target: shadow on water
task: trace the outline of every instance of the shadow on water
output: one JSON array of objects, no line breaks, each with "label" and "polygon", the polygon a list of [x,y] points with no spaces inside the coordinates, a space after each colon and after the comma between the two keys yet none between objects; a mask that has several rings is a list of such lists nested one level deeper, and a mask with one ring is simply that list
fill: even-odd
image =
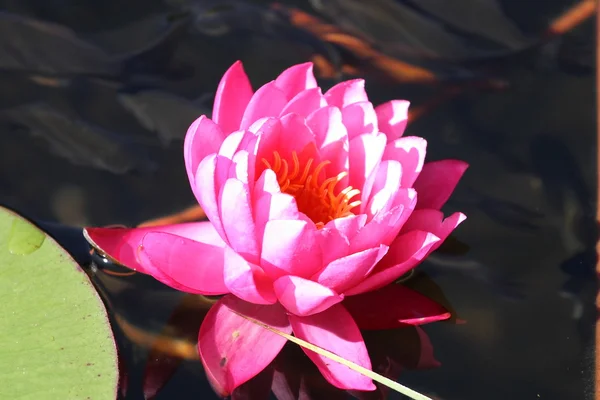
[{"label": "shadow on water", "polygon": [[[63,226],[135,224],[187,208],[195,202],[184,172],[181,142],[188,124],[201,113],[209,113],[218,80],[230,63],[241,58],[255,88],[291,64],[313,60],[319,81],[325,88],[346,77],[364,76],[371,100],[376,104],[395,98],[410,99],[413,107],[408,133],[428,139],[428,159],[459,158],[471,165],[445,211],[462,210],[469,218],[452,239],[418,268],[420,272],[407,283],[453,310],[452,322],[365,334],[375,369],[435,399],[585,399],[594,397],[594,341],[596,281],[596,156],[593,22],[588,20],[561,36],[550,36],[548,26],[575,1],[513,2],[502,0],[456,0],[451,7],[431,0],[331,0],[293,1],[133,0],[124,9],[118,1],[80,2],[73,0],[0,0],[0,203],[15,208],[43,223],[87,268],[108,306],[121,351],[122,398],[216,398],[198,362],[195,347],[199,323],[213,300],[178,294],[145,276],[131,275],[89,250],[79,230]],[[236,392],[233,398],[345,398],[351,395],[328,386],[300,351],[289,344],[268,369]],[[387,397],[387,392],[352,395],[366,399]]]}]

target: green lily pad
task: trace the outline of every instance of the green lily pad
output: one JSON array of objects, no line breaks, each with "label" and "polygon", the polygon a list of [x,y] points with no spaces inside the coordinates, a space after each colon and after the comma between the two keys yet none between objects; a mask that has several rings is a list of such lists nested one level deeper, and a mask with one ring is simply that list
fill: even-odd
[{"label": "green lily pad", "polygon": [[52,238],[18,215],[0,206],[0,399],[54,399],[69,400],[74,399],[115,400],[118,382],[117,350],[104,305],[87,276],[75,261]]}]

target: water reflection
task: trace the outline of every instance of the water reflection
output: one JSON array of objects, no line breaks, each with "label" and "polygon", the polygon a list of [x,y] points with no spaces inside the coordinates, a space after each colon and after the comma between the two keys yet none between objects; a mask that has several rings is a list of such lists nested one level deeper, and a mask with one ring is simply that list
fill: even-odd
[{"label": "water reflection", "polygon": [[[273,78],[282,68],[311,59],[325,88],[344,76],[365,76],[374,104],[398,97],[411,99],[415,111],[408,132],[428,139],[428,159],[460,158],[472,165],[447,208],[463,210],[470,218],[457,232],[457,242],[439,250],[407,284],[430,295],[453,311],[452,322],[373,334],[372,358],[379,371],[433,397],[447,399],[583,399],[593,391],[592,374],[597,224],[595,220],[596,200],[595,105],[593,94],[593,23],[589,20],[560,37],[543,36],[554,19],[574,3],[566,0],[542,3],[499,0],[464,0],[449,10],[432,1],[380,0],[371,3],[348,0],[292,1],[232,1],[173,0],[131,1],[126,10],[116,1],[82,3],[70,0],[3,0],[0,21],[0,87],[0,201],[36,218],[76,225],[135,224],[187,208],[195,202],[186,182],[181,153],[181,140],[185,127],[200,113],[207,112],[220,75],[236,59],[242,60],[255,86]],[[93,278],[109,304],[122,355],[123,379],[122,396],[128,398],[209,398],[214,395],[194,356],[194,339],[208,303],[172,292],[148,277],[107,275],[105,264]],[[269,387],[278,398],[334,398],[348,395],[325,386],[290,344],[268,371],[236,393],[236,397],[267,395]],[[62,233],[63,241],[83,242],[78,232]],[[73,249],[79,261],[89,263],[87,249]],[[419,366],[436,366],[432,353],[442,366],[417,372]]]}]

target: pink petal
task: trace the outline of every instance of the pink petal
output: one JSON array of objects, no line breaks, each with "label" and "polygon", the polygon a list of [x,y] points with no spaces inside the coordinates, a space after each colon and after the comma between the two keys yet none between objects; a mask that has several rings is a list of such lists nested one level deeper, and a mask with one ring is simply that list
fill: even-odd
[{"label": "pink petal", "polygon": [[423,169],[414,185],[419,194],[419,200],[417,205],[417,209],[422,209],[427,208],[440,210],[451,195],[462,176],[468,167],[468,164],[459,160],[440,160],[442,161],[430,162],[424,165]]},{"label": "pink petal", "polygon": [[340,141],[345,139],[347,143],[347,131],[342,121],[342,114],[339,108],[332,106],[326,106],[318,109],[307,117],[307,124],[311,129],[315,135],[317,147],[321,148],[326,146],[329,144]]},{"label": "pink petal", "polygon": [[207,240],[207,244],[222,248],[224,244],[209,222],[194,223],[130,229],[116,228],[85,228],[86,235],[94,244],[98,248],[118,263],[134,270],[151,276],[166,285],[185,292],[197,293],[197,291],[179,283],[161,271],[145,257],[140,257],[143,237],[150,232],[170,232],[176,235],[192,238],[194,240]]},{"label": "pink petal", "polygon": [[219,207],[217,201],[218,187],[216,184],[217,177],[216,176],[217,163],[219,156],[212,154],[203,159],[199,165],[195,180],[195,184],[192,189],[200,205],[210,221],[223,240],[227,243],[227,237],[223,228],[220,216]]},{"label": "pink petal", "polygon": [[218,154],[231,160],[232,160],[235,154],[240,150],[250,150],[250,148],[255,141],[257,137],[252,132],[245,130],[241,130],[230,133],[224,140],[218,150]]},{"label": "pink petal", "polygon": [[[301,317],[290,314],[289,318],[295,336],[310,343],[334,353],[367,369],[371,369],[371,362],[361,334],[350,314],[341,304],[337,304],[325,311],[314,315]],[[303,348],[308,357],[314,362],[327,381],[341,389],[349,389],[371,391],[377,389],[370,379],[341,364]]]},{"label": "pink petal", "polygon": [[344,292],[349,296],[359,294],[378,289],[393,282],[409,270],[413,268],[425,258],[429,251],[440,239],[431,233],[422,231],[412,231],[398,237],[391,245],[386,255],[375,268],[367,278],[356,286]]},{"label": "pink petal", "polygon": [[328,264],[325,268],[314,275],[311,279],[339,293],[344,293],[345,290],[354,286],[363,280],[385,253],[388,246],[382,245],[378,247],[369,249],[340,258]]},{"label": "pink petal", "polygon": [[317,238],[317,230],[314,224],[299,220],[270,220],[265,226],[261,258],[261,266],[271,278],[275,279],[283,275],[291,274],[307,278],[322,267],[322,259],[321,250]]},{"label": "pink petal", "polygon": [[447,319],[450,317],[450,313],[443,307],[434,301],[413,290],[399,284],[391,284],[377,290],[353,296],[346,297],[343,304],[353,317],[360,329],[375,330],[381,330],[397,328],[406,325],[419,325]]},{"label": "pink petal", "polygon": [[230,295],[222,298],[209,310],[200,328],[198,339],[198,351],[210,383],[218,394],[224,397],[228,395],[237,387],[254,377],[269,365],[286,343],[286,339],[277,334],[273,333],[241,316],[245,315],[285,333],[291,333],[291,327],[284,311],[280,305],[256,305],[248,303]]},{"label": "pink petal", "polygon": [[239,129],[246,108],[253,94],[253,91],[247,76],[240,61],[237,61],[229,68],[223,76],[220,82],[216,92],[213,110],[213,119],[221,128],[226,135]]},{"label": "pink petal", "polygon": [[297,315],[304,316],[322,312],[333,305],[342,301],[344,296],[338,294],[331,289],[313,281],[296,276],[290,275],[286,275],[276,280],[273,285],[275,292],[280,303],[292,314]]},{"label": "pink petal", "polygon": [[465,215],[459,212],[455,213],[444,219],[444,215],[441,211],[429,209],[422,210],[415,210],[411,215],[402,228],[402,232],[408,232],[412,230],[417,230],[431,232],[441,240],[431,248],[429,252],[430,253],[437,249],[459,224],[460,224],[466,219]]},{"label": "pink petal", "polygon": [[[348,134],[347,130],[342,121],[342,115],[340,109],[334,106],[327,106],[319,109],[307,117],[307,124],[313,132],[315,136],[315,143],[320,153],[322,160],[327,160],[331,163],[325,167],[326,176],[335,176],[349,168],[349,160],[348,155],[349,149]],[[337,185],[342,188],[347,186],[348,178],[344,177]]]},{"label": "pink petal", "polygon": [[252,97],[249,102],[241,120],[240,129],[248,129],[253,123],[262,118],[267,117],[275,117],[279,115],[281,111],[287,103],[287,99],[283,91],[282,91],[276,86],[275,81],[271,81],[257,90]]},{"label": "pink petal", "polygon": [[306,90],[316,88],[317,84],[316,80],[313,74],[313,64],[309,62],[295,65],[283,71],[275,80],[276,86],[286,95],[287,99],[292,99],[299,93]]},{"label": "pink petal", "polygon": [[203,243],[168,233],[158,232],[149,232],[143,237],[139,256],[171,279],[186,287],[193,289],[195,292],[207,295],[216,295],[230,292],[224,284],[223,270],[224,248]]},{"label": "pink petal", "polygon": [[247,185],[236,179],[227,179],[221,191],[220,198],[220,206],[221,220],[230,245],[234,250],[251,262],[258,263],[260,251],[256,237],[256,232],[249,189]]},{"label": "pink petal", "polygon": [[[279,147],[278,149],[282,155],[282,157],[287,157],[291,160],[291,155],[292,151],[296,151],[299,155],[310,144],[314,144],[315,138],[314,134],[306,124],[305,118],[297,114],[288,114],[281,118],[281,128]],[[315,160],[316,163],[319,160]]]},{"label": "pink petal", "polygon": [[240,255],[233,250],[227,247],[224,254],[224,283],[231,293],[244,300],[254,304],[274,304],[277,300],[273,287],[272,281],[267,277],[260,267],[247,261]]},{"label": "pink petal", "polygon": [[306,117],[313,112],[321,107],[326,106],[326,102],[321,92],[321,88],[313,88],[301,92],[294,96],[290,101],[283,109],[280,114],[282,116],[290,113],[294,113]]},{"label": "pink petal", "polygon": [[351,104],[364,101],[368,101],[368,97],[365,88],[365,81],[362,79],[355,79],[338,83],[328,90],[324,95],[328,105],[332,105],[341,109]]},{"label": "pink petal", "polygon": [[329,222],[321,229],[318,232],[323,255],[323,264],[327,265],[331,262],[337,259],[352,253],[349,249],[350,242],[365,224],[367,215],[361,214],[340,218],[337,218]]},{"label": "pink petal", "polygon": [[426,151],[427,143],[425,139],[418,137],[409,137],[411,136],[397,139],[387,144],[383,157],[384,160],[396,160],[400,162],[402,166],[402,187],[412,187],[423,167]]},{"label": "pink petal", "polygon": [[191,185],[195,187],[195,176],[199,165],[203,158],[212,153],[216,153],[224,140],[225,136],[220,127],[213,121],[202,115],[192,123],[187,132],[184,142],[184,157],[187,174]]},{"label": "pink petal", "polygon": [[[387,137],[383,134],[372,135],[370,134],[364,134],[358,136],[351,140],[349,144],[350,148],[349,153],[350,160],[349,177],[349,185],[362,191],[368,178],[372,174],[378,165],[385,150]],[[366,191],[370,193],[370,188]]]},{"label": "pink petal", "polygon": [[364,134],[376,134],[378,130],[377,116],[371,103],[367,101],[363,101],[346,106],[342,110],[343,123],[348,131],[348,139],[351,140],[355,137]]},{"label": "pink petal", "polygon": [[395,194],[401,186],[402,168],[401,164],[397,161],[393,160],[385,160],[378,165],[373,185],[371,189],[370,197],[366,207],[360,211],[366,213],[371,218],[380,211],[383,210],[386,205],[393,207],[393,203],[389,201]]},{"label": "pink petal", "polygon": [[413,211],[417,202],[417,194],[415,190],[411,188],[399,188],[393,196],[388,199],[388,203],[382,207],[374,217],[359,231],[355,238],[351,241],[350,246],[351,252],[355,252],[376,246],[381,243],[388,245],[394,240]]},{"label": "pink petal", "polygon": [[408,111],[410,102],[405,100],[392,100],[376,107],[375,110],[378,120],[379,130],[388,136],[388,141],[390,142],[402,136],[407,125],[408,119]]}]

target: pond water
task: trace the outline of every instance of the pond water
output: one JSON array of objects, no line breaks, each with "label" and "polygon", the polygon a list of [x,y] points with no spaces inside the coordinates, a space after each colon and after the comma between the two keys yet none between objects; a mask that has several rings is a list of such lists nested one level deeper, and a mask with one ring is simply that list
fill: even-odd
[{"label": "pond water", "polygon": [[[329,87],[341,78],[329,69],[365,77],[371,101],[376,104],[395,98],[409,99],[419,111],[407,132],[428,139],[428,159],[458,158],[471,165],[444,211],[463,211],[469,218],[453,234],[453,242],[417,268],[421,273],[408,283],[441,291],[455,312],[454,321],[423,326],[440,366],[422,370],[416,368],[425,340],[411,329],[385,340],[394,360],[403,367],[398,381],[435,399],[594,399],[595,342],[597,161],[593,17],[561,37],[539,42],[550,23],[576,1],[512,2],[505,0],[455,0],[456,6],[447,10],[434,1],[398,0],[363,2],[356,0],[280,1],[278,7],[266,1],[130,0],[126,7],[116,0],[81,2],[73,0],[0,0],[0,103],[0,204],[11,206],[38,221],[50,221],[73,227],[135,224],[184,209],[195,203],[184,170],[181,140],[189,123],[198,115],[209,112],[219,77],[233,61],[241,59],[255,87],[272,79],[285,67],[309,60],[321,60],[317,70],[322,87]],[[216,398],[193,352],[199,322],[211,303],[176,293],[144,276],[115,276],[86,265],[109,307],[118,339],[127,380],[120,391],[123,398],[136,399],[157,391],[156,399]],[[329,42],[297,23],[304,12],[347,31],[375,49],[377,56],[364,57],[364,49]],[[291,347],[280,360],[291,374],[303,374],[312,399],[348,397],[323,385],[314,369],[304,369],[305,356]],[[409,81],[382,67],[388,56],[429,70],[428,82]],[[87,245],[75,229],[75,239],[64,243],[87,264]],[[256,384],[249,398],[266,398],[265,385]],[[33,17],[56,25],[33,24]]]}]

